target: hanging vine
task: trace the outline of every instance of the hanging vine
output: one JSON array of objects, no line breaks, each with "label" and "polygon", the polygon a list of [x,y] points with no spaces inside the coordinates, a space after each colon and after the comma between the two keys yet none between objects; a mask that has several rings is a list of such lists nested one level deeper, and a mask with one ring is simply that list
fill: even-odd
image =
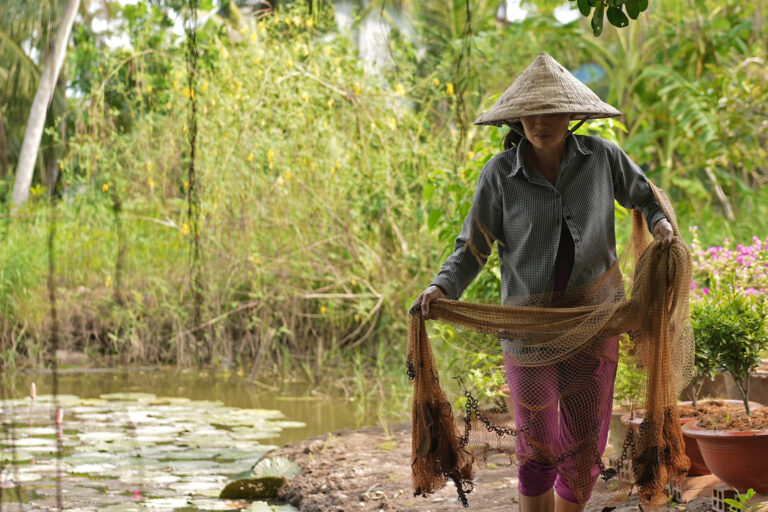
[{"label": "hanging vine", "polygon": [[197,99],[195,93],[196,88],[198,52],[197,43],[197,18],[198,0],[188,0],[189,16],[185,25],[186,39],[186,54],[188,101],[187,118],[189,151],[187,205],[187,214],[190,233],[190,267],[193,302],[192,323],[194,327],[191,332],[196,341],[194,349],[198,365],[202,366],[210,357],[210,347],[207,346],[205,332],[202,325],[204,294],[204,285],[201,255],[200,230],[200,201],[199,186],[195,166],[195,159],[197,136]]}]

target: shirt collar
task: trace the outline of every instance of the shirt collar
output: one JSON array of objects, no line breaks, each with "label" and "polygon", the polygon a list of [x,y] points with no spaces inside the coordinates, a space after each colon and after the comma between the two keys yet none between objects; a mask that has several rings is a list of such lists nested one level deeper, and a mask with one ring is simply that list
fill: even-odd
[{"label": "shirt collar", "polygon": [[[512,168],[508,176],[513,177],[520,171],[530,181],[531,177],[529,168],[524,164],[523,151],[523,144],[531,144],[524,136],[516,148],[515,159],[513,163]],[[578,138],[571,134],[566,137],[566,150],[563,158],[565,162],[573,159],[576,153],[586,156],[593,153],[580,142]]]}]

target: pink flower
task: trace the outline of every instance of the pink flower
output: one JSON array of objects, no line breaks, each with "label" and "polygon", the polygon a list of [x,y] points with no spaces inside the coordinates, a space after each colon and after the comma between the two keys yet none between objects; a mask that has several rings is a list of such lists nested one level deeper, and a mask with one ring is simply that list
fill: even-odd
[{"label": "pink flower", "polygon": [[694,280],[691,280],[690,285],[690,290],[697,290],[698,288],[698,284],[697,286]]},{"label": "pink flower", "polygon": [[707,287],[703,287],[701,290],[703,294],[707,295],[708,293],[709,295],[709,288]]}]

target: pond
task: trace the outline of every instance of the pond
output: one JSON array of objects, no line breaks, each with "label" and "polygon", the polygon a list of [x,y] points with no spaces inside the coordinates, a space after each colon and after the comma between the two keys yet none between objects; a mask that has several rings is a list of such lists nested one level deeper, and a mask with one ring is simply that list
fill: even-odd
[{"label": "pond", "polygon": [[[52,377],[51,373],[22,373],[4,384],[2,406],[2,435],[0,442],[0,509],[32,511],[54,508],[60,494],[66,510],[103,510],[114,512],[141,510],[176,511],[220,510],[289,511],[292,507],[218,499],[219,492],[233,479],[245,477],[256,462],[273,448],[338,429],[359,427],[396,419],[393,413],[381,420],[377,411],[357,403],[321,394],[307,384],[287,383],[278,388],[265,384],[254,385],[237,375],[189,371],[136,369],[120,370],[60,371],[58,403],[63,412],[60,430],[56,425],[51,393]],[[33,381],[38,395],[33,402],[28,395]],[[58,444],[62,446],[62,459],[57,461]],[[61,474],[61,490],[57,490],[57,473]]]}]

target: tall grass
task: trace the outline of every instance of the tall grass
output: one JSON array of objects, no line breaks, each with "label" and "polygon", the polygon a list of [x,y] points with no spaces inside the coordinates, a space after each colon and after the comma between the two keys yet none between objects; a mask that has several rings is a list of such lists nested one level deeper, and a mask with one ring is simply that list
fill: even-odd
[{"label": "tall grass", "polygon": [[[168,363],[191,366],[200,352],[212,354],[211,364],[241,365],[256,378],[303,374],[311,378],[345,371],[339,365],[354,364],[354,380],[339,379],[348,389],[369,390],[368,382],[401,370],[405,339],[405,309],[417,290],[425,284],[424,268],[436,268],[436,236],[424,226],[420,187],[429,168],[450,166],[451,150],[436,133],[429,114],[412,109],[402,84],[395,88],[382,75],[365,69],[346,37],[323,41],[303,25],[307,19],[294,14],[290,26],[274,17],[253,27],[240,44],[231,45],[218,38],[208,39],[202,51],[219,55],[202,73],[196,93],[200,108],[197,166],[200,180],[204,302],[203,324],[193,325],[191,317],[190,232],[185,206],[186,102],[190,94],[184,87],[182,62],[176,58],[168,90],[133,90],[131,130],[122,132],[114,113],[104,109],[103,87],[77,105],[76,133],[68,142],[69,151],[61,166],[64,185],[57,203],[56,276],[64,348],[82,350],[104,363]],[[0,306],[4,361],[40,365],[47,335],[45,298],[47,209],[44,191],[38,188],[34,198],[6,223],[0,255]],[[434,95],[449,108],[451,100],[440,87]],[[198,350],[201,342],[211,351]]]}]

